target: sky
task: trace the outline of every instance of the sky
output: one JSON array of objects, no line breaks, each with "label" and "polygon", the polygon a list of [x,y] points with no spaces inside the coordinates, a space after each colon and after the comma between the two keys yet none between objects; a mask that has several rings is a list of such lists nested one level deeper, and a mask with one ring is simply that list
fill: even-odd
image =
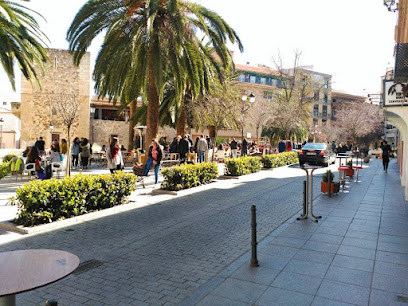
[{"label": "sky", "polygon": [[[216,12],[224,18],[237,33],[244,47],[244,52],[240,53],[236,46],[230,45],[230,49],[234,51],[235,63],[244,64],[248,62],[252,65],[262,64],[273,67],[273,59],[281,54],[286,68],[293,67],[294,51],[301,51],[300,65],[313,65],[315,71],[332,75],[332,88],[353,94],[364,95],[380,92],[381,78],[385,73],[386,69],[394,65],[394,32],[397,14],[388,12],[382,0],[254,0],[250,1],[236,0],[193,0]],[[48,47],[65,49],[69,46],[65,39],[67,30],[78,10],[85,4],[87,0],[31,0],[26,6],[42,14],[46,21],[37,18],[43,31],[49,39]],[[17,78],[17,91],[13,92],[0,66],[0,100],[9,101],[20,101],[20,73]],[[90,48],[92,63],[96,57],[103,37],[99,35]]]}]

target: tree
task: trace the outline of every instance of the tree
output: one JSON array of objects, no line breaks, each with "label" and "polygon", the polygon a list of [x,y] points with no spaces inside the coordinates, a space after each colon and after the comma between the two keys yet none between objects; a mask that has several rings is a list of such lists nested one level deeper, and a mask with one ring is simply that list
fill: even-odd
[{"label": "tree", "polygon": [[70,136],[71,127],[77,122],[78,114],[80,103],[78,99],[78,94],[74,93],[53,93],[52,98],[53,105],[55,105],[58,113],[62,122],[67,129],[67,139],[68,137],[67,143],[68,149],[67,156],[66,173],[69,177],[71,174],[71,134]]},{"label": "tree", "polygon": [[273,59],[277,77],[280,83],[273,96],[273,118],[268,121],[262,134],[269,135],[271,139],[290,139],[297,138],[298,141],[304,139],[307,133],[308,122],[309,114],[307,108],[314,87],[316,86],[310,77],[300,69],[299,64],[301,53],[296,50],[294,56],[293,68],[285,70],[283,61],[279,53],[277,59]]},{"label": "tree", "polygon": [[[237,104],[241,102],[240,93],[232,84],[232,77],[229,75],[223,84],[219,83],[218,86],[214,87],[212,93],[194,101],[192,101],[192,111],[194,126],[196,129],[205,128],[212,129],[214,132],[212,142],[216,147],[218,131],[229,127],[234,128],[239,127],[236,125],[237,121],[235,119],[238,114],[237,111]],[[214,159],[215,150],[214,149],[212,159]]]},{"label": "tree", "polygon": [[[159,124],[159,108],[167,83],[173,82],[175,93],[175,101],[181,101],[187,86],[194,94],[213,77],[203,64],[202,58],[206,58],[217,71],[220,62],[224,67],[230,67],[233,61],[226,45],[228,39],[233,43],[237,42],[242,50],[242,46],[234,30],[217,14],[200,5],[186,1],[166,0],[90,0],[82,7],[75,17],[67,33],[69,48],[74,54],[74,63],[78,64],[94,38],[101,32],[106,30],[104,41],[96,61],[94,72],[95,88],[99,94],[127,104],[136,99],[138,95],[143,95],[143,100],[147,105],[146,123],[147,127],[146,143],[150,143],[151,139],[156,136]],[[215,52],[217,59],[197,36],[203,34]]]},{"label": "tree", "polygon": [[257,143],[259,143],[259,138],[260,134],[263,130],[264,125],[266,124],[268,120],[271,120],[273,116],[272,107],[271,103],[270,102],[262,101],[257,101],[253,104],[252,111],[250,114],[250,117],[256,130],[256,133]]},{"label": "tree", "polygon": [[[22,73],[27,80],[35,81],[41,89],[41,85],[36,71],[34,68],[37,64],[42,73],[44,64],[48,59],[47,52],[43,46],[44,42],[40,36],[46,36],[40,31],[39,26],[35,19],[27,12],[28,8],[18,3],[5,0],[0,0],[0,61],[3,68],[7,75],[13,89],[15,91],[15,81],[14,62],[16,61]],[[33,12],[41,17],[37,12]]]},{"label": "tree", "polygon": [[359,139],[363,139],[366,135],[375,134],[381,129],[382,125],[381,123],[383,119],[379,106],[367,103],[356,103],[354,104],[348,104],[344,106],[338,111],[336,111],[336,117],[333,123],[343,136],[343,141],[347,140],[352,141],[353,145],[360,145],[363,143],[359,143]]}]

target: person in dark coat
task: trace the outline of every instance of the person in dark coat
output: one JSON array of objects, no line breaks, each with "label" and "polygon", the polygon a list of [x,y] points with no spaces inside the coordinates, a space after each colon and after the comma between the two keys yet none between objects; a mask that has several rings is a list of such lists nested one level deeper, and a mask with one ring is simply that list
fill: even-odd
[{"label": "person in dark coat", "polygon": [[245,137],[243,139],[241,152],[241,156],[246,156],[248,153],[248,143]]},{"label": "person in dark coat", "polygon": [[382,151],[382,158],[384,170],[387,173],[389,161],[390,156],[391,152],[391,148],[390,145],[387,144],[387,141],[384,141],[381,147]]},{"label": "person in dark coat", "polygon": [[187,154],[189,151],[189,142],[186,135],[180,140],[179,148],[180,160],[183,161],[186,159]]},{"label": "person in dark coat", "polygon": [[285,152],[286,150],[286,146],[285,142],[281,141],[280,141],[278,145],[279,154],[280,153]]},{"label": "person in dark coat", "polygon": [[208,134],[206,137],[207,145],[208,143],[208,148],[209,150],[212,149],[213,146],[212,143],[211,139]]},{"label": "person in dark coat", "polygon": [[39,137],[39,139],[35,142],[34,146],[39,150],[40,156],[45,150],[45,140],[44,142],[43,137]]},{"label": "person in dark coat", "polygon": [[174,138],[173,141],[170,146],[170,153],[178,153],[179,151],[179,145],[181,137],[182,136],[178,136]]}]

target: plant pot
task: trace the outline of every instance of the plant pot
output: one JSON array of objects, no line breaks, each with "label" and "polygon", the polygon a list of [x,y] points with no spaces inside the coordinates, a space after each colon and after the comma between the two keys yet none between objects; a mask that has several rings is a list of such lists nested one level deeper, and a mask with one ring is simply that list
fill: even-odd
[{"label": "plant pot", "polygon": [[346,176],[351,177],[355,176],[354,175],[354,169],[348,169],[346,172]]},{"label": "plant pot", "polygon": [[[337,193],[340,191],[340,182],[332,182],[330,185],[330,194]],[[321,192],[326,193],[328,193],[328,182],[321,182]]]},{"label": "plant pot", "polygon": [[369,163],[370,159],[368,156],[363,159],[364,163]]}]

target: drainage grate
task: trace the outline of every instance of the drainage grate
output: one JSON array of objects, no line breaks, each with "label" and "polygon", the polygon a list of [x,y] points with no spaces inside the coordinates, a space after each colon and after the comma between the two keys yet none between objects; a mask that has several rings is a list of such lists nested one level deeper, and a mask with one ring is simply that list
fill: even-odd
[{"label": "drainage grate", "polygon": [[96,259],[93,259],[89,260],[79,264],[78,268],[73,272],[74,275],[78,275],[89,271],[90,270],[100,266],[103,265],[103,261],[101,261]]},{"label": "drainage grate", "polygon": [[397,295],[397,298],[398,302],[407,303],[408,303],[408,298],[407,296]]}]

